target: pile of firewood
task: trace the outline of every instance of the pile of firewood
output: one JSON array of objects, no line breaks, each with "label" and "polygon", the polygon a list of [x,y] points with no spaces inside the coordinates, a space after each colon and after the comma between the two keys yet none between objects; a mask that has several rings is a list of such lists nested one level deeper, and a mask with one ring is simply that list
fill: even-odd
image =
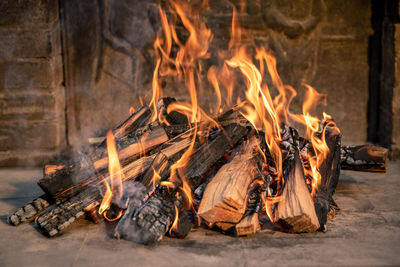
[{"label": "pile of firewood", "polygon": [[[321,180],[312,197],[310,178],[305,171],[311,167],[307,160],[314,153],[310,141],[300,137],[295,128],[281,125],[282,179],[278,180],[276,166],[266,146],[262,132],[256,131],[238,111],[232,109],[213,119],[219,126],[208,127],[206,131],[201,127],[191,128],[185,115],[176,112],[166,113],[166,106],[175,99],[163,97],[158,106],[164,122],[157,121],[149,123],[152,113],[148,106],[143,106],[113,131],[123,174],[124,201],[113,202],[107,211],[107,218],[113,218],[120,212],[124,213],[116,227],[115,236],[145,244],[158,242],[165,234],[181,238],[186,236],[194,224],[202,221],[204,225],[239,235],[253,234],[261,229],[260,220],[268,210],[270,222],[283,231],[297,233],[304,232],[325,231],[328,215],[335,211],[335,203],[332,197],[339,179],[340,168],[361,171],[385,172],[387,167],[387,149],[369,145],[357,146],[341,146],[341,135],[334,127],[325,126],[332,121],[321,121],[321,127],[326,127],[325,139],[330,152],[320,166]],[[38,183],[45,193],[20,208],[8,218],[9,224],[16,225],[34,220],[44,234],[51,237],[61,233],[71,224],[84,215],[96,223],[104,219],[97,213],[106,189],[105,180],[109,180],[107,146],[104,138],[93,143],[70,161],[55,165],[45,165],[43,177]],[[171,166],[181,158],[189,146],[193,146],[193,151],[184,167],[175,175],[185,179],[168,180],[171,175]],[[191,200],[182,192],[183,180],[187,183],[192,193]],[[160,179],[153,179],[156,172]]]}]

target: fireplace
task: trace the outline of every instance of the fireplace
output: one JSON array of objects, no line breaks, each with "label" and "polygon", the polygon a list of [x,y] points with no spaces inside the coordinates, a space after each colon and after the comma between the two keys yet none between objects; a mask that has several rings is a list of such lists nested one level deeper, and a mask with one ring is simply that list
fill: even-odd
[{"label": "fireplace", "polygon": [[[161,26],[159,19],[158,1],[145,0],[139,1],[42,1],[5,2],[0,5],[1,19],[1,39],[0,70],[2,111],[1,144],[1,166],[31,166],[44,163],[57,156],[67,155],[81,147],[89,137],[100,135],[127,116],[130,108],[150,100],[152,73],[155,66],[154,40]],[[393,60],[397,37],[398,8],[390,3],[384,4],[372,2],[302,1],[294,4],[288,1],[210,1],[209,6],[202,14],[214,37],[209,50],[213,59],[204,64],[216,64],[217,50],[225,47],[229,38],[233,9],[237,10],[239,23],[251,34],[254,44],[266,46],[274,53],[282,80],[298,89],[300,100],[306,90],[301,84],[305,82],[329,96],[327,110],[341,126],[344,142],[361,143],[367,140],[379,143],[387,147],[393,143],[393,150],[396,155],[399,132],[398,114],[397,69]],[[184,98],[182,86],[172,81],[164,84],[165,95],[179,95]],[[291,106],[295,112],[301,109],[301,101],[296,98]],[[380,82],[381,73],[389,77],[388,82]]]}]

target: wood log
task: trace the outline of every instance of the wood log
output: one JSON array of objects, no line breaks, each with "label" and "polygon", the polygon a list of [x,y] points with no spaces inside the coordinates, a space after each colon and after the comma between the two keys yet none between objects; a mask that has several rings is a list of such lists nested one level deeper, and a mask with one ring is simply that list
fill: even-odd
[{"label": "wood log", "polygon": [[371,172],[386,172],[388,164],[388,149],[382,147],[371,145],[362,145],[360,146],[342,146],[341,148],[340,159],[341,169],[348,170],[360,171]]},{"label": "wood log", "polygon": [[279,196],[280,200],[276,205],[271,220],[275,223],[280,226],[283,230],[291,233],[312,232],[316,231],[319,227],[318,219],[314,208],[314,204],[311,196],[306,184],[303,166],[300,157],[300,153],[298,148],[295,144],[295,140],[292,133],[293,129],[286,127],[285,130],[286,134],[282,134],[283,138],[282,144],[289,153],[285,160],[283,162],[283,177],[285,182],[282,194]]},{"label": "wood log", "polygon": [[[103,158],[93,163],[92,159],[83,155],[79,162],[69,164],[65,167],[54,172],[46,175],[41,179],[39,180],[38,184],[46,194],[52,197],[56,203],[59,203],[66,200],[70,197],[76,194],[89,184],[98,181],[101,174],[97,170],[104,169],[108,166],[108,157]],[[130,145],[119,151],[119,156],[121,160],[129,158],[134,158],[138,156],[142,153],[163,143],[169,139],[165,131],[161,128],[157,128],[156,130],[150,132],[141,142],[137,142]]]},{"label": "wood log", "polygon": [[[55,206],[50,210],[41,215],[38,220],[38,223],[43,233],[51,237],[52,236],[62,233],[63,230],[77,219],[84,215],[85,209],[94,203],[100,203],[103,197],[102,191],[103,193],[105,190],[105,186],[99,176],[96,181],[87,186],[80,188],[79,193],[69,198],[65,201]],[[143,157],[123,167],[122,171],[124,175],[123,185],[128,182],[137,178],[148,170],[153,163],[156,155],[152,155],[147,157]],[[181,141],[171,145],[160,151],[161,154],[166,155],[173,159],[175,153],[179,153],[187,147],[185,144],[185,140],[181,140]],[[106,180],[109,180],[109,177],[105,177]]]},{"label": "wood log", "polygon": [[22,223],[31,221],[36,217],[42,213],[45,209],[51,205],[51,201],[48,196],[44,194],[44,195],[41,196],[29,202],[22,207],[16,210],[13,214],[9,215],[7,220],[9,224],[16,226]]},{"label": "wood log", "polygon": [[137,111],[131,114],[126,120],[113,130],[114,138],[118,139],[137,129],[142,126],[150,119],[151,115],[151,111],[149,107],[145,105],[141,107],[137,110]]},{"label": "wood log", "polygon": [[[321,180],[317,187],[316,192],[314,199],[315,210],[318,217],[319,222],[320,226],[319,231],[326,231],[327,229],[326,225],[327,221],[327,217],[330,209],[330,203],[333,195],[336,189],[337,184],[339,180],[341,164],[340,165],[341,134],[333,127],[327,126],[325,133],[325,137],[326,143],[329,149],[328,155],[321,164],[319,168],[319,171],[321,175]],[[324,123],[330,123],[329,122],[322,122]]]},{"label": "wood log", "polygon": [[253,213],[253,214],[246,216],[240,220],[242,221],[235,225],[236,235],[239,236],[251,235],[254,234],[260,230],[261,230],[261,227],[259,223],[259,218],[258,213]]},{"label": "wood log", "polygon": [[[169,140],[168,136],[163,128],[159,128],[153,131],[152,131],[141,140],[130,145],[118,151],[118,156],[120,161],[124,161],[128,158],[134,158],[163,143]],[[106,168],[108,165],[108,157],[105,157],[94,162],[94,168],[97,170]]]},{"label": "wood log", "polygon": [[198,214],[209,223],[214,224],[218,222],[238,223],[243,216],[246,210],[246,202],[249,192],[249,187],[257,171],[257,164],[255,161],[255,152],[258,145],[258,141],[255,137],[248,142],[243,143],[239,151],[230,162],[221,167],[215,176],[207,186],[204,193],[199,207]]},{"label": "wood log", "polygon": [[[180,185],[179,183],[169,188],[159,185],[155,192],[143,205],[124,214],[124,223],[119,228],[118,236],[125,239],[131,240],[137,243],[146,244],[156,243],[165,235],[172,223],[175,217],[175,210],[181,210],[184,205],[184,199],[181,194],[176,194]],[[245,128],[240,126],[236,125],[230,125],[225,128],[225,132],[218,131],[215,136],[211,135],[208,143],[203,144],[190,158],[188,163],[183,171],[185,177],[192,191],[200,185],[204,181],[203,174],[220,158],[249,131]]]}]

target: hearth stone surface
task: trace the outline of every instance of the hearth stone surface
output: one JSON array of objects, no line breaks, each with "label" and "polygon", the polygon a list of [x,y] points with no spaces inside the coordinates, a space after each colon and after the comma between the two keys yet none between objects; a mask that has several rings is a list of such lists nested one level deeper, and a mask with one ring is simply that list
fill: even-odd
[{"label": "hearth stone surface", "polygon": [[35,182],[42,176],[40,169],[0,169],[0,176],[0,257],[0,266],[153,266],[234,266],[293,265],[400,265],[400,161],[390,162],[388,174],[377,174],[343,171],[335,198],[341,210],[334,220],[328,221],[328,233],[302,234],[289,234],[264,230],[252,237],[240,238],[223,235],[217,232],[196,228],[183,240],[164,238],[157,247],[145,247],[126,241],[111,238],[113,225],[107,224],[97,225],[84,221],[78,222],[63,235],[52,239],[44,237],[32,225],[26,224],[15,228],[5,223],[7,214],[42,193]]}]

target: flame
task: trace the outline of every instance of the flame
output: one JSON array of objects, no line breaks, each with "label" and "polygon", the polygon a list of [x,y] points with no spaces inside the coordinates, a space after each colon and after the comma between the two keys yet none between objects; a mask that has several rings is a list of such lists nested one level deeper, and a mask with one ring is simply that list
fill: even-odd
[{"label": "flame", "polygon": [[[270,165],[278,186],[272,191],[269,187],[266,194],[263,198],[267,214],[271,217],[273,205],[281,201],[280,192],[284,183],[282,171],[281,130],[282,124],[290,125],[294,122],[303,124],[306,129],[306,137],[310,140],[315,156],[307,156],[310,167],[305,169],[307,175],[313,176],[311,193],[313,197],[321,180],[319,169],[329,153],[329,149],[326,143],[325,134],[327,127],[337,128],[330,116],[324,113],[322,120],[311,115],[317,104],[326,97],[307,85],[302,114],[293,114],[288,110],[293,99],[297,94],[296,89],[284,84],[278,73],[276,60],[272,53],[263,47],[256,47],[255,51],[251,51],[246,43],[248,34],[240,27],[236,9],[233,10],[231,34],[231,38],[227,50],[218,50],[218,56],[224,63],[217,66],[211,66],[208,70],[204,70],[201,61],[209,57],[208,49],[213,38],[212,34],[200,17],[201,9],[195,9],[188,2],[174,1],[167,1],[166,6],[169,12],[168,16],[160,5],[159,10],[162,29],[159,33],[154,43],[155,52],[157,59],[153,75],[152,88],[153,93],[150,105],[153,111],[153,121],[157,119],[164,122],[157,110],[157,104],[162,95],[161,83],[168,77],[176,77],[183,80],[188,92],[190,103],[180,101],[171,103],[167,109],[167,113],[175,111],[185,115],[192,130],[188,135],[192,142],[180,159],[170,167],[170,175],[167,180],[160,181],[160,185],[181,192],[186,197],[188,206],[192,206],[192,191],[183,172],[194,152],[197,132],[210,127],[218,127],[218,123],[211,118],[211,114],[215,115],[223,111],[226,106],[231,108],[237,96],[236,108],[246,118],[256,131],[263,133],[272,161],[259,149],[263,155],[265,163]],[[201,73],[206,73],[212,93],[216,100],[212,107],[207,108],[208,114],[200,107],[198,101],[199,95],[203,96]],[[184,40],[180,40],[175,27],[177,23],[182,24],[189,36]],[[153,187],[162,177],[153,169]],[[245,81],[245,89],[238,88],[238,81]],[[243,92],[245,98],[242,99],[233,92]],[[240,6],[240,13],[245,10],[244,1]],[[205,7],[205,0],[201,6]],[[173,223],[178,220],[177,215]]]},{"label": "flame", "polygon": [[[123,190],[122,181],[125,180],[121,165],[119,161],[118,154],[115,142],[114,135],[110,129],[107,134],[107,148],[109,164],[109,181],[103,177],[103,181],[106,187],[106,191],[98,211],[100,215],[104,213],[104,217],[107,219],[105,211],[110,207],[113,197],[117,199],[121,199]],[[123,213],[120,213],[117,218],[112,219],[114,220],[118,219]]]},{"label": "flame", "polygon": [[131,115],[137,110],[135,108],[131,106],[129,109],[129,115]]},{"label": "flame", "polygon": [[174,205],[175,211],[175,217],[173,222],[170,228],[169,233],[171,235],[172,230],[176,229],[178,225],[179,213],[179,211],[176,205]]}]

